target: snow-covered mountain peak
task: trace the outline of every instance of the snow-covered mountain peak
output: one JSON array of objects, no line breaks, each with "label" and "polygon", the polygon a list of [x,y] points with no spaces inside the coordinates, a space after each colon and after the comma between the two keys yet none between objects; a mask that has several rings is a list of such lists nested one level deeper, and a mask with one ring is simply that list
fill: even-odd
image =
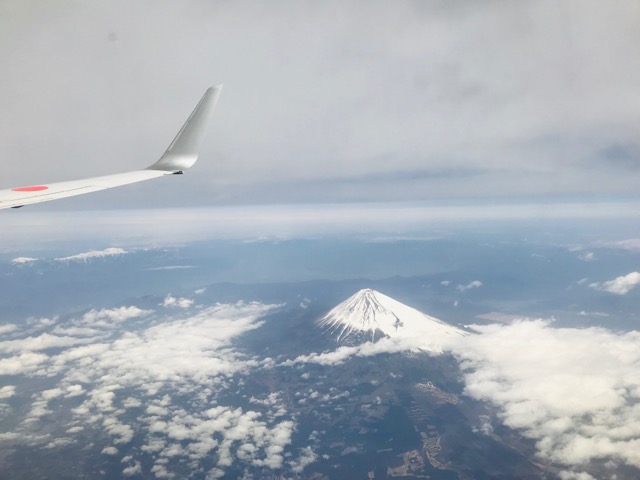
[{"label": "snow-covered mountain peak", "polygon": [[381,336],[396,337],[410,337],[414,339],[424,339],[430,342],[452,336],[465,336],[466,332],[397,301],[373,289],[363,289],[335,307],[324,317],[318,321],[318,325],[335,333],[339,342],[364,334],[370,336],[372,341]]}]

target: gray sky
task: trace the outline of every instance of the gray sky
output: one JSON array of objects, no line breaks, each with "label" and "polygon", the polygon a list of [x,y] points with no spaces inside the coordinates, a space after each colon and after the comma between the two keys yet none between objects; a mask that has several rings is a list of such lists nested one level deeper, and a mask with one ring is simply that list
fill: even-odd
[{"label": "gray sky", "polygon": [[578,196],[583,199],[636,194],[640,179],[640,3],[633,1],[487,1],[345,2],[101,1],[56,1],[0,2],[0,142],[4,166],[0,188],[104,174],[145,167],[160,156],[209,84],[226,84],[199,162],[185,178],[160,180],[63,202],[70,206],[152,206],[364,201],[389,201]]}]

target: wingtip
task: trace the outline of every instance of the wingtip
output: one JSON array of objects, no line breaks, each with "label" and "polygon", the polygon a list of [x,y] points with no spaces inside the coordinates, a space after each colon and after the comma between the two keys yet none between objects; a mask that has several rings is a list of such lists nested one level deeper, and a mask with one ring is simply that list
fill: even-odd
[{"label": "wingtip", "polygon": [[186,170],[192,166],[197,160],[199,148],[204,136],[207,123],[212,114],[221,91],[222,85],[217,85],[208,88],[200,101],[162,157],[147,169],[175,172]]}]

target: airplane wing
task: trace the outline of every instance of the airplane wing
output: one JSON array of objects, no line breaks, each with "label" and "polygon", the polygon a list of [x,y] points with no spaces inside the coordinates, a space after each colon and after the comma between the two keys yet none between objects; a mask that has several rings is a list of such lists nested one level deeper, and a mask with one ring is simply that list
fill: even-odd
[{"label": "airplane wing", "polygon": [[0,191],[0,209],[7,208],[18,208],[23,206],[102,190],[173,174],[180,174],[196,162],[199,149],[203,139],[207,125],[222,89],[222,84],[208,89],[173,141],[159,160],[146,169],[79,180],[19,187]]}]

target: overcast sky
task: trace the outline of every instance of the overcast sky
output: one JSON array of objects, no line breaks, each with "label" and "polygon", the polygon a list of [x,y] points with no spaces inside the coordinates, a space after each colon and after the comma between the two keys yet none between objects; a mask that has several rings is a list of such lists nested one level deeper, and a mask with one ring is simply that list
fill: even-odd
[{"label": "overcast sky", "polygon": [[[82,206],[152,206],[451,199],[578,196],[583,199],[635,195],[640,179],[640,3],[633,1],[487,1],[299,2],[145,1],[40,1],[0,2],[0,140],[3,170],[0,188],[105,174],[145,167],[161,155],[208,85],[225,84],[200,160],[188,176],[160,180],[85,197]],[[78,199],[70,199],[43,209],[78,205]]]}]

